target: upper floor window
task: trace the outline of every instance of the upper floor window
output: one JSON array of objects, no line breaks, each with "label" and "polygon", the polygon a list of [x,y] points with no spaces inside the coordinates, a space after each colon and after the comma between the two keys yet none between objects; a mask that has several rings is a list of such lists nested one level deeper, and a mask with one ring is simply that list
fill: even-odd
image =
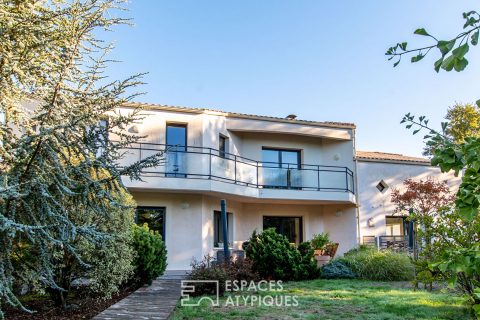
[{"label": "upper floor window", "polygon": [[219,138],[219,156],[223,158],[225,158],[227,153],[228,153],[228,138],[222,135],[220,135]]},{"label": "upper floor window", "polygon": [[167,124],[166,133],[166,144],[169,146],[175,146],[175,149],[181,151],[185,151],[187,144],[187,130],[186,125],[180,124]]},{"label": "upper floor window", "polygon": [[381,180],[376,186],[377,189],[382,193],[383,193],[387,190],[389,186],[388,185],[384,180]]},{"label": "upper floor window", "polygon": [[265,167],[282,168],[292,168],[299,169],[301,160],[300,154],[300,150],[289,150],[281,149],[265,148],[265,146],[262,150],[262,162]]}]

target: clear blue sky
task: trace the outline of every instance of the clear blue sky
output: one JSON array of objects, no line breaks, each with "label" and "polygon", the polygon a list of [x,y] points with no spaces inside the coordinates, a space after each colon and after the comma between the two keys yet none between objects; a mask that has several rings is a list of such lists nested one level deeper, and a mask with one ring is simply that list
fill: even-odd
[{"label": "clear blue sky", "polygon": [[399,41],[408,40],[409,45],[425,44],[428,39],[411,35],[417,27],[425,27],[429,32],[444,38],[455,35],[463,24],[461,13],[478,7],[478,1],[442,0],[367,1],[245,0],[239,1],[181,0],[161,1],[133,0],[128,6],[135,25],[133,28],[121,27],[106,39],[115,41],[117,47],[111,57],[123,61],[110,67],[110,75],[120,79],[133,73],[148,72],[143,89],[147,94],[138,100],[145,102],[206,108],[283,117],[291,113],[297,114],[300,119],[351,122],[357,124],[357,146],[359,150],[380,151],[420,155],[423,146],[421,136],[414,136],[399,123],[403,115],[409,111],[430,118],[431,123],[440,124],[447,108],[456,102],[476,101],[480,96],[479,84],[480,74],[480,49],[471,50],[469,67],[462,73],[434,73],[433,66],[436,55],[413,65],[406,61],[394,69],[384,56],[385,49]]}]

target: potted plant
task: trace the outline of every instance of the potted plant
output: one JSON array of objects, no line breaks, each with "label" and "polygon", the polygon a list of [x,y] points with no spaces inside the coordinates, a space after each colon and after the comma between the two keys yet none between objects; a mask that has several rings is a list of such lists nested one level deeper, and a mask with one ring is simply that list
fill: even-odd
[{"label": "potted plant", "polygon": [[323,233],[314,235],[312,241],[311,239],[311,244],[314,250],[315,258],[317,262],[317,266],[320,267],[328,263],[335,255],[339,244],[337,243],[332,243],[329,238],[329,233]]}]

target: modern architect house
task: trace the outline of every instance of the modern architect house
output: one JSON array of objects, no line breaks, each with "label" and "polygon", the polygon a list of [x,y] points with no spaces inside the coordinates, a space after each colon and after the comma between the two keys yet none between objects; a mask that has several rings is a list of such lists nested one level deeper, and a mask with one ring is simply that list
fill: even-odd
[{"label": "modern architect house", "polygon": [[[143,181],[123,180],[138,204],[137,223],[146,222],[162,234],[167,245],[169,269],[188,269],[193,258],[200,259],[207,254],[214,255],[223,248],[223,236],[220,224],[220,199],[227,199],[229,246],[234,250],[241,250],[243,242],[249,238],[254,230],[260,231],[273,226],[294,244],[311,239],[315,233],[329,232],[332,240],[339,243],[338,253],[342,254],[362,242],[363,236],[378,236],[397,231],[388,218],[391,208],[384,205],[389,201],[388,190],[408,177],[425,177],[429,175],[439,175],[438,169],[430,167],[424,159],[413,161],[378,159],[355,151],[355,125],[348,123],[306,121],[298,120],[292,115],[286,118],[278,118],[210,110],[144,104],[144,119],[127,129],[131,133],[146,137],[127,151],[126,162],[132,162],[157,152],[166,150],[164,164],[143,173]],[[126,105],[120,112],[130,113],[137,105]],[[379,191],[377,184],[383,181],[386,189]]]}]

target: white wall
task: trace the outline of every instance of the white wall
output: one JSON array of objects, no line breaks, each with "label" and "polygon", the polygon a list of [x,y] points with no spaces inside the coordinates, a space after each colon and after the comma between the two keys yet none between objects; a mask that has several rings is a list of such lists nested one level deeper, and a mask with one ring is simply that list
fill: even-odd
[{"label": "white wall", "polygon": [[[453,192],[456,192],[460,183],[461,177],[455,177],[453,173],[444,174],[436,167],[421,165],[415,165],[381,162],[358,161],[357,165],[358,175],[358,198],[359,208],[360,242],[364,236],[376,236],[385,235],[386,230],[385,221],[385,216],[393,214],[395,207],[391,201],[391,193],[394,188],[402,189],[402,184],[405,179],[410,178],[417,180],[423,179],[432,178],[438,181],[447,181]],[[389,188],[382,193],[375,187],[382,179],[386,182]],[[374,227],[368,227],[368,219],[372,218],[374,223]]]},{"label": "white wall", "polygon": [[[189,269],[192,259],[201,260],[206,254],[215,255],[215,250],[213,246],[213,212],[220,209],[220,198],[195,194],[181,194],[154,192],[132,192],[138,206],[159,206],[166,207],[166,224],[165,241],[168,251],[167,270],[180,270]],[[233,248],[240,249],[243,242],[249,239],[254,230],[261,231],[263,227],[263,216],[290,216],[303,217],[303,241],[309,240],[316,234],[323,232],[329,232],[333,241],[340,243],[338,254],[342,254],[356,245],[356,223],[355,208],[350,206],[330,205],[304,205],[261,203],[245,203],[227,199],[227,211],[233,213]]]}]

